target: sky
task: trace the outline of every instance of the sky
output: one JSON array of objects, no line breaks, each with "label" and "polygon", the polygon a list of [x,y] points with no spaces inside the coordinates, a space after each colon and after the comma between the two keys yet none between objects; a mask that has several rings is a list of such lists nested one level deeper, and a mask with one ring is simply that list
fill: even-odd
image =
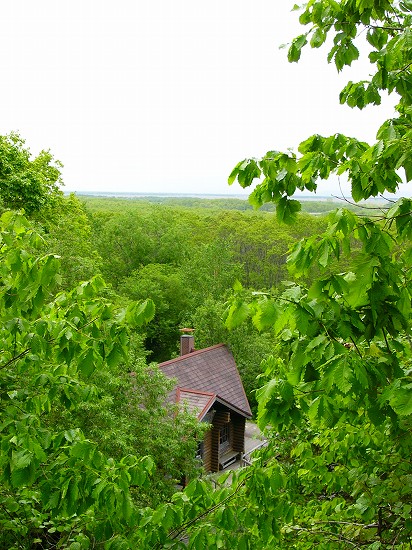
[{"label": "sky", "polygon": [[[326,135],[339,132],[372,142],[380,123],[394,113],[391,97],[381,107],[371,107],[361,111],[339,105],[338,96],[346,81],[366,78],[370,71],[367,59],[340,74],[326,62],[326,50],[304,50],[300,64],[288,64],[287,50],[278,48],[302,32],[296,12],[290,12],[295,2],[287,0],[142,0],[15,0],[2,4],[2,31],[0,35],[2,82],[0,89],[0,134],[18,131],[33,154],[48,148],[63,164],[64,191],[92,191],[146,193],[247,194],[237,183],[229,187],[226,179],[236,163],[247,157],[261,157],[269,150],[294,148],[314,132]],[[336,183],[320,185],[318,195],[340,194]]]}]

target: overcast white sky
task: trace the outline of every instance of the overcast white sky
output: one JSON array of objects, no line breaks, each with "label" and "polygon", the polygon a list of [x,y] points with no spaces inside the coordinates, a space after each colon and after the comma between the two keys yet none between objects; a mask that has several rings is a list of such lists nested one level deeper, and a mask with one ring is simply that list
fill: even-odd
[{"label": "overcast white sky", "polygon": [[[390,101],[386,106],[358,111],[339,105],[338,94],[347,80],[365,76],[366,64],[338,77],[335,67],[326,63],[324,50],[304,51],[300,64],[288,64],[285,50],[277,48],[301,32],[296,13],[291,12],[294,0],[120,0],[14,0],[1,4],[2,30],[0,36],[2,83],[0,90],[0,133],[18,130],[33,154],[47,148],[64,164],[63,176],[66,191],[105,191],[230,194],[243,192],[238,184],[228,187],[227,178],[234,165],[245,157],[261,156],[268,150],[296,147],[299,142],[315,132],[326,134],[341,132],[371,141],[381,122],[393,113]],[[317,194],[336,193],[336,188],[325,184]]]}]

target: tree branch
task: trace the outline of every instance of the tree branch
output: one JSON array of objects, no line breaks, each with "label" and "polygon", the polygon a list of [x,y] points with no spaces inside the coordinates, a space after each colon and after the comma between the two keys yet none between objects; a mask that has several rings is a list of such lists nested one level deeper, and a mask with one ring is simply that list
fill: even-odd
[{"label": "tree branch", "polygon": [[351,335],[350,339],[358,354],[361,359],[363,359],[362,355],[354,340]]},{"label": "tree branch", "polygon": [[342,535],[333,533],[326,531],[315,529],[306,528],[294,526],[290,528],[295,531],[306,532],[312,534],[322,535],[328,538],[338,540],[346,543],[350,545],[355,548],[360,548],[360,545],[347,538]]}]

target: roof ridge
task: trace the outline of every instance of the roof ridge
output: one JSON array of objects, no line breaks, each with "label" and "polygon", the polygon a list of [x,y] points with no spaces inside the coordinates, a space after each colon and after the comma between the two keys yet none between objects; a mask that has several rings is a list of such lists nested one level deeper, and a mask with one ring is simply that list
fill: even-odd
[{"label": "roof ridge", "polygon": [[179,356],[175,358],[159,363],[158,366],[161,368],[166,365],[177,362],[181,360],[187,359],[188,357],[192,357],[219,347],[227,347],[225,343],[221,343],[209,347],[196,350],[184,355]]}]

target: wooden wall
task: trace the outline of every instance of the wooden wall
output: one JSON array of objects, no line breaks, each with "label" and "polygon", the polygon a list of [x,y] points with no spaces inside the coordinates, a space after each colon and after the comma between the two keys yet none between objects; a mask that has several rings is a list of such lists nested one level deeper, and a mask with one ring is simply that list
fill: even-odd
[{"label": "wooden wall", "polygon": [[232,419],[231,426],[233,431],[232,434],[232,449],[239,452],[243,453],[245,446],[245,418],[239,415],[232,414]]},{"label": "wooden wall", "polygon": [[203,456],[203,460],[204,466],[206,471],[212,471],[212,429],[209,429],[205,435],[204,439]]},{"label": "wooden wall", "polygon": [[205,435],[203,456],[204,466],[207,471],[216,472],[219,470],[219,442],[220,428],[230,420],[230,432],[231,446],[232,450],[240,453],[244,453],[244,448],[245,418],[233,412],[222,409],[216,411],[212,423],[212,427]]}]

